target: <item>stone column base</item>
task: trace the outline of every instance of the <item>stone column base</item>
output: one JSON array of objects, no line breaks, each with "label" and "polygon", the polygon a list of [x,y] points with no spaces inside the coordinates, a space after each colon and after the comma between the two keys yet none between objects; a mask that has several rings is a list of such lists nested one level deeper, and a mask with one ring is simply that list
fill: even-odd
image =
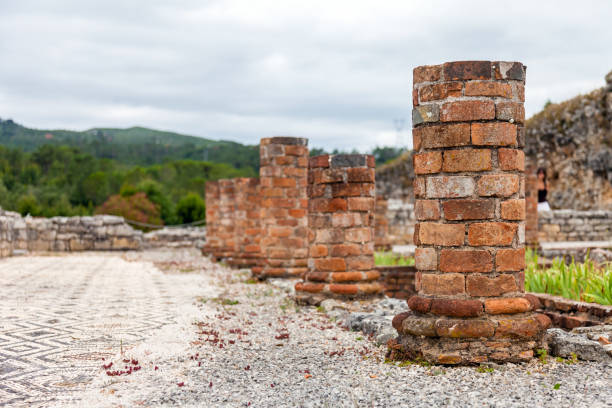
[{"label": "stone column base", "polygon": [[350,300],[371,299],[383,296],[384,287],[379,282],[375,281],[370,282],[348,283],[326,283],[300,282],[296,283],[295,288],[296,292],[295,297],[296,302],[300,304],[317,305],[326,299]]},{"label": "stone column base", "polygon": [[488,362],[524,362],[533,358],[535,349],[542,348],[542,338],[550,324],[550,319],[543,314],[531,313],[526,314],[468,319],[453,319],[418,315],[408,311],[394,317],[393,325],[400,335],[389,343],[389,358],[396,360],[423,360],[434,364],[455,365],[467,365]]}]

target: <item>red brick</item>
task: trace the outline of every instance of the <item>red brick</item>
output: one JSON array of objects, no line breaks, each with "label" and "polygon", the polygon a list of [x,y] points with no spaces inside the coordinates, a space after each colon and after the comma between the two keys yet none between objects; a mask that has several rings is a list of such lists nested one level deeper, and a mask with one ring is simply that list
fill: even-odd
[{"label": "red brick", "polygon": [[326,199],[328,198],[317,198],[309,201],[309,212],[326,212],[347,211],[347,200],[340,198]]},{"label": "red brick", "polygon": [[439,201],[435,200],[416,200],[414,208],[414,212],[416,220],[438,220],[440,217]]},{"label": "red brick", "polygon": [[348,210],[353,211],[373,211],[375,208],[375,199],[368,197],[350,197],[347,199],[348,205]]},{"label": "red brick", "polygon": [[331,274],[331,280],[334,282],[343,282],[358,281],[362,280],[363,274],[362,272],[357,272],[353,271],[351,272],[335,272]]},{"label": "red brick", "polygon": [[375,267],[374,260],[373,256],[363,256],[359,257],[347,257],[346,259],[347,265],[347,269],[352,270],[356,270],[361,271],[373,269]]},{"label": "red brick", "polygon": [[413,89],[412,94],[413,102],[413,106],[415,106],[415,107],[419,105],[418,96],[418,89],[414,88]]},{"label": "red brick", "polygon": [[516,123],[524,123],[525,117],[525,111],[523,103],[511,102],[500,102],[496,104],[496,119],[500,120],[509,121]]},{"label": "red brick", "polygon": [[350,228],[345,230],[345,237],[346,241],[351,242],[359,242],[363,243],[371,240],[371,228]]},{"label": "red brick", "polygon": [[489,175],[484,175],[479,179],[477,184],[478,194],[481,196],[490,196],[507,197],[519,192],[519,177],[515,174],[487,174]]},{"label": "red brick", "polygon": [[480,275],[470,275],[466,277],[466,290],[468,295],[476,297],[499,296],[508,293],[519,291],[514,276],[510,274],[503,274],[495,277],[491,277]]},{"label": "red brick", "polygon": [[318,284],[307,282],[298,282],[295,286],[295,290],[299,292],[301,291],[305,292],[314,293],[318,293],[324,290],[325,286],[324,284]]},{"label": "red brick", "polygon": [[485,250],[460,250],[442,249],[440,253],[440,270],[444,272],[490,272],[493,268],[493,260],[491,254]]},{"label": "red brick", "polygon": [[316,229],[316,242],[321,243],[340,243],[344,241],[344,230],[335,229],[329,228],[331,229]]},{"label": "red brick", "polygon": [[318,244],[320,245],[311,245],[309,248],[309,256],[315,258],[324,257],[328,255],[328,250],[327,246]]},{"label": "red brick", "polygon": [[297,160],[297,167],[307,168],[308,166],[308,157],[298,157]]},{"label": "red brick", "polygon": [[473,194],[475,187],[474,178],[467,176],[440,176],[436,177],[427,177],[426,182],[427,198],[458,198],[470,196]]},{"label": "red brick", "polygon": [[488,149],[466,149],[464,150],[449,150],[444,152],[443,165],[443,171],[448,172],[476,172],[480,171],[491,170],[492,166],[491,159],[491,151]]},{"label": "red brick", "polygon": [[305,275],[304,276],[304,280],[313,281],[323,282],[328,281],[330,274],[329,272],[307,271]]},{"label": "red brick", "polygon": [[332,214],[332,226],[337,228],[340,227],[345,227],[360,226],[363,224],[361,214],[355,213],[339,212],[341,213],[336,213]]},{"label": "red brick", "polygon": [[443,64],[444,80],[473,80],[477,79],[486,80],[491,79],[491,61],[458,61],[456,62],[450,62]]},{"label": "red brick", "polygon": [[498,158],[500,169],[508,171],[516,170],[519,171],[524,171],[525,167],[525,156],[523,150],[502,148],[498,150]]},{"label": "red brick", "polygon": [[329,289],[332,293],[346,295],[354,295],[358,293],[359,289],[357,285],[353,284],[330,284]]},{"label": "red brick", "polygon": [[271,237],[288,237],[293,234],[293,229],[288,227],[269,227],[268,231]]},{"label": "red brick", "polygon": [[418,240],[420,244],[428,245],[451,246],[460,246],[464,244],[465,230],[464,224],[443,224],[437,223],[426,222],[418,224]]},{"label": "red brick", "polygon": [[403,321],[408,317],[411,316],[411,312],[404,312],[394,316],[392,320],[392,327],[396,329],[399,332],[401,329]]},{"label": "red brick", "polygon": [[517,141],[517,129],[515,124],[504,122],[492,122],[488,123],[471,123],[471,139],[473,145],[504,146],[516,145]]},{"label": "red brick", "polygon": [[477,200],[464,199],[460,200],[452,200],[443,202],[444,218],[448,220],[465,220],[488,219],[493,218],[495,213],[495,202],[492,200]]},{"label": "red brick", "polygon": [[495,118],[495,105],[493,101],[487,100],[483,101],[479,100],[466,100],[443,103],[440,114],[440,121],[445,122],[473,121],[478,120],[487,120]]},{"label": "red brick", "polygon": [[422,313],[428,313],[430,310],[432,302],[432,299],[418,296],[412,296],[407,302],[410,309],[415,312]]},{"label": "red brick", "polygon": [[465,86],[465,96],[489,96],[494,97],[496,96],[506,98],[512,98],[512,86],[508,83],[504,83],[497,81],[468,81]]},{"label": "red brick", "polygon": [[453,319],[438,319],[435,324],[436,334],[441,337],[460,338],[477,338],[481,337],[488,338],[494,335],[495,327],[492,322],[485,320],[471,319],[467,320]]},{"label": "red brick", "polygon": [[489,299],[485,300],[485,311],[489,314],[511,314],[522,313],[530,311],[532,307],[531,303],[526,299],[522,297],[518,298],[501,298]]},{"label": "red brick", "polygon": [[483,305],[481,301],[469,299],[451,299],[437,298],[432,300],[430,312],[437,315],[456,317],[475,317],[480,316],[483,312]]},{"label": "red brick", "polygon": [[367,193],[369,189],[368,187],[373,185],[370,183],[337,183],[331,185],[333,197],[341,197],[360,196]]},{"label": "red brick", "polygon": [[415,197],[420,198],[420,197],[424,197],[426,193],[425,184],[425,179],[421,177],[416,177],[413,181],[413,190]]},{"label": "red brick", "polygon": [[418,153],[413,156],[413,165],[415,174],[427,174],[436,173],[440,171],[442,166],[442,153],[438,151],[430,152]]},{"label": "red brick", "polygon": [[417,247],[415,250],[415,267],[419,270],[437,270],[437,251],[433,248],[423,248]]},{"label": "red brick", "polygon": [[306,216],[307,215],[307,211],[303,209],[289,209],[288,212],[289,216],[296,218],[302,218]]},{"label": "red brick", "polygon": [[506,246],[511,244],[515,236],[518,229],[518,224],[498,222],[471,223],[468,228],[468,241],[470,246]]},{"label": "red brick", "polygon": [[344,257],[352,255],[359,255],[362,253],[361,248],[363,246],[356,244],[341,244],[337,245],[333,245],[331,248],[331,256],[336,257]]},{"label": "red brick", "polygon": [[465,292],[465,277],[461,274],[452,274],[452,273],[440,275],[434,274],[422,273],[421,278],[421,289],[424,294],[433,295],[457,295]]},{"label": "red brick", "polygon": [[308,149],[306,146],[294,145],[286,145],[285,148],[285,154],[291,156],[303,156],[308,154]]},{"label": "red brick", "polygon": [[319,155],[321,156],[317,156],[311,157],[309,159],[309,167],[312,168],[325,168],[329,167],[329,155]]},{"label": "red brick", "polygon": [[501,216],[503,219],[514,220],[525,220],[525,199],[513,199],[501,202]]},{"label": "red brick", "polygon": [[519,62],[515,62],[499,61],[493,63],[494,73],[494,79],[507,79],[521,81],[525,81],[525,67]]},{"label": "red brick", "polygon": [[525,102],[525,89],[524,84],[516,84],[516,89],[515,96],[519,101],[524,102]]},{"label": "red brick", "polygon": [[293,165],[295,162],[295,158],[290,156],[278,156],[274,158],[274,162],[276,165],[283,166]]},{"label": "red brick", "polygon": [[518,249],[501,249],[497,251],[496,258],[496,271],[522,271],[525,267],[525,248],[520,248]]},{"label": "red brick", "polygon": [[414,68],[413,73],[413,83],[415,84],[423,82],[432,82],[440,80],[442,69],[442,65],[434,65],[432,66],[421,66]]},{"label": "red brick", "polygon": [[375,170],[370,168],[349,168],[347,171],[347,182],[375,182]]},{"label": "red brick", "polygon": [[449,97],[460,97],[463,86],[461,82],[448,82],[444,83],[440,83],[422,86],[419,90],[420,100],[422,102],[426,102],[445,99]]},{"label": "red brick", "polygon": [[373,155],[367,155],[366,158],[366,162],[367,166],[371,168],[375,168],[376,167],[376,163],[375,158]]},{"label": "red brick", "polygon": [[346,263],[344,258],[321,258],[314,260],[314,266],[316,270],[321,271],[346,271]]},{"label": "red brick", "polygon": [[419,151],[421,147],[426,149],[448,147],[465,146],[470,144],[470,124],[445,124],[443,125],[436,125],[424,127],[413,128],[412,132],[413,136],[413,143],[415,151]]}]

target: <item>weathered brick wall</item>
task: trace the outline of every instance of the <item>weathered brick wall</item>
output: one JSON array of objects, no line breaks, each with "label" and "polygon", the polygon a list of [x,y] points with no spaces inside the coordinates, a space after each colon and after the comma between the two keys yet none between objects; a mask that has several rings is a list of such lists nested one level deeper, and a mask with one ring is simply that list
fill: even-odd
[{"label": "weathered brick wall", "polygon": [[207,181],[205,187],[206,219],[206,242],[202,249],[203,255],[211,255],[221,247],[221,242],[218,236],[219,220],[219,181]]},{"label": "weathered brick wall", "polygon": [[532,165],[526,166],[525,177],[525,240],[526,244],[533,247],[537,247],[538,241],[538,214],[537,207],[538,201],[536,168]]},{"label": "weathered brick wall", "polygon": [[551,210],[538,213],[538,237],[540,242],[582,241],[612,241],[612,211],[588,211],[566,210]]},{"label": "weathered brick wall", "polygon": [[217,213],[216,236],[218,240],[219,246],[214,248],[212,256],[217,259],[224,259],[228,260],[234,256],[235,252],[235,231],[234,220],[235,194],[234,179],[218,179],[219,191],[219,197]]},{"label": "weathered brick wall", "polygon": [[389,222],[387,218],[388,206],[388,201],[383,197],[377,195],[376,200],[374,218],[374,244],[376,250],[386,251],[391,248],[391,242],[389,238]]},{"label": "weathered brick wall", "polygon": [[235,196],[234,218],[235,252],[229,264],[235,267],[255,267],[259,266],[261,259],[261,249],[259,244],[261,239],[260,216],[260,202],[261,204],[259,179],[255,178],[238,178],[234,180]]},{"label": "weathered brick wall", "polygon": [[416,294],[415,287],[415,280],[416,268],[413,266],[377,266],[376,268],[381,275],[379,281],[383,286],[385,295],[389,297],[401,299],[407,299]]},{"label": "weathered brick wall", "polygon": [[413,314],[397,315],[393,322],[400,335],[392,350],[395,356],[420,357],[436,363],[451,364],[479,363],[486,361],[522,361],[530,359],[550,320],[544,316],[531,313],[533,306],[524,295],[524,229],[525,205],[523,108],[525,68],[519,63],[471,61],[419,67],[414,70],[413,113],[414,169],[416,176],[414,188],[416,198],[415,212],[418,222],[415,231],[417,277],[415,286],[419,296],[410,297],[409,304]]},{"label": "weathered brick wall", "polygon": [[75,217],[61,217],[45,218],[23,217],[17,213],[0,210],[0,256],[11,256],[15,250],[36,252],[43,251],[73,251],[96,250],[117,250],[140,249],[143,244],[143,233],[130,227],[122,217],[106,215]]},{"label": "weathered brick wall", "polygon": [[300,302],[317,303],[327,297],[362,298],[376,296],[382,292],[382,286],[376,281],[381,277],[374,264],[374,242],[373,231],[375,200],[375,168],[374,157],[370,155],[324,155],[310,158],[308,177],[309,204],[308,209],[309,243],[308,270],[303,277],[304,281],[296,284],[296,297]]},{"label": "weathered brick wall", "polygon": [[298,277],[307,270],[308,241],[307,243],[308,224],[307,211],[308,207],[307,190],[308,154],[307,139],[290,137],[261,138],[260,147],[260,181],[261,203],[261,240],[262,268],[254,271],[260,278],[273,277]]}]

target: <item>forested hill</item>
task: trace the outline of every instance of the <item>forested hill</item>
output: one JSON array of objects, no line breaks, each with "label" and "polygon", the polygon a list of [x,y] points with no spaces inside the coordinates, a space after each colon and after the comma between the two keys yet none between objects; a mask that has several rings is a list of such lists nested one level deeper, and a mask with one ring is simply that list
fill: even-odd
[{"label": "forested hill", "polygon": [[0,120],[0,145],[21,149],[27,152],[35,151],[40,145],[61,145],[75,147],[98,158],[110,158],[126,164],[141,165],[149,165],[171,160],[187,159],[228,164],[235,168],[257,170],[259,165],[259,148],[229,141],[218,141],[197,137],[139,127],[125,129],[103,128],[96,128],[84,131],[52,130],[43,130],[27,128],[11,120]]}]

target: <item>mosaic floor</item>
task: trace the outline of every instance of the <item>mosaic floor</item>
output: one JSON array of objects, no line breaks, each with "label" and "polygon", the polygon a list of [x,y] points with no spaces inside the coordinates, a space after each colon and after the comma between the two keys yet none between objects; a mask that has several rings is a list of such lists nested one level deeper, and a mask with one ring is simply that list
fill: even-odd
[{"label": "mosaic floor", "polygon": [[86,254],[81,255],[17,257],[0,260],[0,406],[45,406],[53,403],[58,395],[65,396],[83,389],[100,370],[103,358],[134,345],[146,338],[149,332],[174,321],[176,312],[174,305],[177,301],[190,301],[181,292],[181,285],[176,283],[176,276],[164,275],[149,262],[128,262],[118,254]]}]

